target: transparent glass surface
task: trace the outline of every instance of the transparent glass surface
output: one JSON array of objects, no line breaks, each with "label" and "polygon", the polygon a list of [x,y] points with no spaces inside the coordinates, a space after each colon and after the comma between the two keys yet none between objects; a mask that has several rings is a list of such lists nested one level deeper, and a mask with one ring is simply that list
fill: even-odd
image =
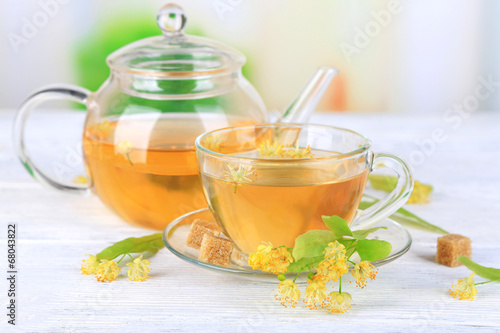
[{"label": "transparent glass surface", "polygon": [[[330,126],[306,124],[259,124],[216,130],[202,135],[196,139],[197,158],[206,198],[211,212],[227,237],[231,239],[242,253],[251,253],[263,242],[270,242],[275,246],[293,247],[296,237],[312,229],[326,229],[322,216],[340,216],[351,224],[360,217],[373,223],[384,218],[402,205],[411,188],[411,178],[406,164],[392,155],[377,156],[372,153],[369,140],[360,134],[350,130]],[[361,214],[357,210],[365,188],[368,175],[374,166],[391,168],[397,173],[399,188],[392,193],[388,197]],[[381,157],[388,166],[381,166],[378,161]]]},{"label": "transparent glass surface", "polygon": [[[200,261],[198,257],[199,250],[191,248],[186,245],[186,240],[191,223],[197,219],[201,219],[213,221],[214,217],[208,209],[204,209],[192,212],[178,218],[168,225],[164,231],[163,236],[163,240],[167,248],[178,257],[185,261],[203,268],[226,274],[231,274],[255,281],[277,284],[277,279],[275,275],[257,270],[253,270],[248,264],[248,257],[237,250],[233,251],[229,267],[224,267]],[[410,249],[412,240],[410,235],[406,229],[396,222],[390,219],[384,219],[377,224],[377,226],[384,226],[388,229],[381,229],[369,235],[368,239],[376,239],[389,241],[392,245],[392,250],[388,257],[384,259],[372,262],[375,266],[380,266],[395,260],[403,255]],[[306,283],[307,279],[307,274],[303,274],[296,280],[300,283]],[[359,258],[352,257],[351,259],[358,262]],[[289,275],[293,279],[296,274],[294,273]]]}]

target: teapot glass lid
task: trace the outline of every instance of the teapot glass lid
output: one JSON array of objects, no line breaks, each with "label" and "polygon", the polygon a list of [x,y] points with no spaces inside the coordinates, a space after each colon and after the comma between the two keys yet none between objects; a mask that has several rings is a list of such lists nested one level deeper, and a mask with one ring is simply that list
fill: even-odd
[{"label": "teapot glass lid", "polygon": [[158,11],[157,22],[164,35],[143,39],[130,44],[112,53],[107,59],[107,63],[112,70],[128,73],[128,74],[180,79],[190,77],[209,76],[223,74],[237,70],[245,63],[246,59],[242,53],[222,43],[210,39],[184,34],[183,29],[187,20],[183,10],[179,6],[172,4],[167,4]]}]

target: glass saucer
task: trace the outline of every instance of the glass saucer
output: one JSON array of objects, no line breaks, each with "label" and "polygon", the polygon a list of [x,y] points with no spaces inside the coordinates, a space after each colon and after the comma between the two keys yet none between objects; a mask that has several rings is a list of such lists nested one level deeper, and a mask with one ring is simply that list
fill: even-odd
[{"label": "glass saucer", "polygon": [[[210,211],[206,208],[200,210],[194,211],[184,215],[171,222],[165,229],[163,235],[163,240],[167,248],[174,254],[185,261],[203,268],[222,273],[231,274],[244,278],[255,281],[271,283],[276,283],[277,279],[275,275],[257,270],[253,270],[247,263],[247,256],[234,249],[229,267],[224,267],[203,262],[198,259],[199,250],[194,249],[189,247],[185,244],[191,223],[197,219],[201,219],[213,221],[214,219]],[[392,245],[392,250],[389,256],[384,259],[372,262],[376,266],[380,266],[395,260],[403,255],[410,249],[412,241],[411,237],[408,231],[398,223],[388,218],[386,218],[375,225],[378,226],[384,226],[388,229],[381,229],[369,235],[369,239],[377,239],[389,241]],[[296,280],[300,283],[305,283],[308,275],[304,273]],[[351,259],[356,262],[354,255]],[[294,273],[290,276],[295,277]]]}]

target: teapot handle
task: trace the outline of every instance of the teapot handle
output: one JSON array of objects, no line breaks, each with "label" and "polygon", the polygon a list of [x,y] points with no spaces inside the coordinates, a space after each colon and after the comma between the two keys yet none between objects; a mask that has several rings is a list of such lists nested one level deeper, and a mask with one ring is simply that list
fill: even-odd
[{"label": "teapot handle", "polygon": [[29,173],[37,180],[45,186],[67,193],[86,195],[90,193],[88,185],[64,184],[48,175],[36,166],[30,158],[25,148],[25,140],[24,135],[26,122],[32,110],[40,104],[48,100],[68,100],[80,103],[86,105],[91,92],[83,88],[71,85],[62,85],[43,88],[35,92],[23,102],[16,115],[14,120],[13,129],[14,149],[18,157]]}]

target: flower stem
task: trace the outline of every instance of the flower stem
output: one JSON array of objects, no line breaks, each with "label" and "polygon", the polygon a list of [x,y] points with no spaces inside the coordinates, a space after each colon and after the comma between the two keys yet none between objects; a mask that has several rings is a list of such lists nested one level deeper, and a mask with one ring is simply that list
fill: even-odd
[{"label": "flower stem", "polygon": [[352,264],[355,265],[356,265],[356,263],[348,259],[347,261]]},{"label": "flower stem", "polygon": [[132,260],[133,262],[134,258],[128,253],[125,254],[128,255]]},{"label": "flower stem", "polygon": [[301,272],[300,272],[298,273],[297,274],[294,279],[293,282],[294,284],[297,278]]},{"label": "flower stem", "polygon": [[123,254],[123,256],[118,260],[117,264],[118,264],[123,260],[126,255],[127,254]]},{"label": "flower stem", "polygon": [[234,188],[234,193],[238,192],[237,191],[237,185],[235,185]]},{"label": "flower stem", "polygon": [[129,153],[127,153],[126,156],[130,164],[133,166],[133,164],[130,158]]},{"label": "flower stem", "polygon": [[342,277],[340,277],[339,280],[339,293],[342,293]]},{"label": "flower stem", "polygon": [[494,279],[496,280],[492,280],[483,282],[476,283],[473,285],[480,285],[488,283],[500,281],[500,279]]}]

